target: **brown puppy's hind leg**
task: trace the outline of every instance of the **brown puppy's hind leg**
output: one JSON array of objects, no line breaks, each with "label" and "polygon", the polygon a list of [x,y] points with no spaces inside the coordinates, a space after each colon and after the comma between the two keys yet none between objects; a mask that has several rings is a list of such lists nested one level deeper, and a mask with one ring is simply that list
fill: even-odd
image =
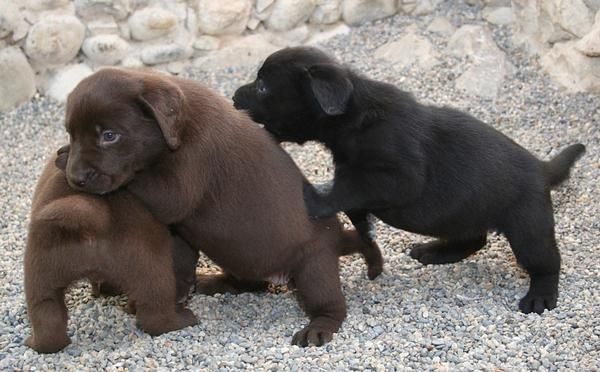
[{"label": "brown puppy's hind leg", "polygon": [[204,274],[197,274],[196,285],[196,293],[198,293],[211,296],[218,293],[228,293],[237,294],[247,292],[257,292],[266,291],[268,288],[268,282],[264,281],[258,281],[242,279],[238,279],[228,273],[223,273],[221,274],[206,275]]},{"label": "brown puppy's hind leg", "polygon": [[338,331],[346,315],[346,307],[339,277],[339,262],[338,257],[326,251],[326,247],[322,247],[320,251],[316,249],[313,255],[305,258],[304,262],[301,262],[293,277],[300,303],[310,318],[310,323],[293,336],[292,343],[306,348],[309,344],[320,346],[332,340],[334,334]]},{"label": "brown puppy's hind leg", "polygon": [[71,342],[67,334],[67,309],[64,302],[64,290],[73,281],[83,276],[83,272],[78,272],[81,268],[77,265],[72,265],[64,262],[64,256],[72,257],[73,262],[78,262],[81,256],[79,246],[71,244],[64,244],[62,250],[55,249],[56,242],[49,238],[50,234],[45,227],[36,227],[31,229],[28,239],[25,254],[25,291],[28,315],[32,326],[32,335],[26,339],[26,345],[41,353],[53,353],[61,350]]}]

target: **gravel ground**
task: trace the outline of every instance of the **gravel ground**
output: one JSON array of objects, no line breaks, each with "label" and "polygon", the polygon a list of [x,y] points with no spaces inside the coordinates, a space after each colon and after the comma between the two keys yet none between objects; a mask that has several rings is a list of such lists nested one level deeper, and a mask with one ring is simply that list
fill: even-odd
[{"label": "gravel ground", "polygon": [[[578,162],[569,181],[553,193],[557,238],[563,259],[558,308],[541,316],[518,313],[517,304],[528,288],[528,276],[518,267],[504,237],[492,236],[485,250],[457,264],[424,267],[405,254],[410,244],[427,239],[378,224],[378,238],[386,259],[385,273],[373,282],[367,280],[364,262],[359,257],[342,258],[342,280],[348,306],[348,318],[332,342],[323,348],[290,346],[291,336],[307,322],[291,293],[206,296],[194,295],[189,306],[202,320],[198,326],[153,338],[135,328],[133,317],[123,312],[124,298],[93,299],[86,283],[74,286],[67,298],[70,317],[69,330],[73,343],[58,355],[40,355],[22,345],[30,330],[24,302],[22,260],[32,190],[46,157],[66,141],[63,107],[45,98],[38,97],[11,112],[0,114],[2,156],[0,160],[1,231],[0,290],[0,370],[165,369],[224,370],[249,369],[305,370],[393,370],[464,370],[481,369],[600,370],[600,259],[598,239],[600,207],[600,98],[589,94],[566,94],[539,72],[539,65],[511,43],[508,28],[492,28],[496,40],[519,72],[507,80],[495,101],[477,99],[455,89],[453,81],[463,68],[465,61],[444,57],[444,63],[427,72],[410,69],[399,71],[372,58],[375,48],[400,36],[404,27],[415,21],[421,30],[441,51],[448,39],[423,31],[436,14],[415,19],[399,16],[354,29],[349,34],[330,39],[323,47],[372,77],[395,83],[425,101],[451,105],[465,110],[490,123],[545,160],[570,143],[584,142],[589,152]],[[327,153],[317,145],[285,146],[313,181],[325,181],[331,174],[331,162]],[[190,70],[186,73],[230,96],[237,86],[250,79],[256,67],[201,73]],[[454,24],[479,23],[480,8],[445,6],[436,13],[449,16]],[[201,260],[200,270],[212,269],[208,260]]]}]

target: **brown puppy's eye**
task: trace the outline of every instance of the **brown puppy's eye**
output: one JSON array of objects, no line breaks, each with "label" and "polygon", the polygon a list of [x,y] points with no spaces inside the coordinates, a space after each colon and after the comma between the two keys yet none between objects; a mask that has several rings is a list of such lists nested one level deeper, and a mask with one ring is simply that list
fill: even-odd
[{"label": "brown puppy's eye", "polygon": [[261,79],[260,79],[256,81],[256,89],[259,94],[263,94],[267,93],[267,88],[263,80]]},{"label": "brown puppy's eye", "polygon": [[120,135],[110,130],[106,130],[102,132],[101,144],[110,144],[116,142],[120,137]]}]

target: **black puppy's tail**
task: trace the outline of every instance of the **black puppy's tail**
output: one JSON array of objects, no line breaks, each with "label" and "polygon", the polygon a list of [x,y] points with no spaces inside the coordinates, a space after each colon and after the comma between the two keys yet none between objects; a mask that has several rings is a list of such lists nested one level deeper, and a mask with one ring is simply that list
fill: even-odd
[{"label": "black puppy's tail", "polygon": [[570,146],[563,150],[559,154],[549,161],[544,161],[543,164],[547,184],[551,187],[554,187],[565,181],[569,176],[570,169],[575,162],[582,156],[586,149],[583,144],[578,143]]}]

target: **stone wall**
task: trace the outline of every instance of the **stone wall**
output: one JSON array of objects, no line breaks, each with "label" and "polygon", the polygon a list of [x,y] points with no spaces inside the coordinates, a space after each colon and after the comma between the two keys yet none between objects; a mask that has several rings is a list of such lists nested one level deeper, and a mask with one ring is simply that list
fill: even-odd
[{"label": "stone wall", "polygon": [[600,0],[512,0],[512,6],[516,19],[515,38],[526,45],[532,53],[540,55],[540,61],[543,68],[549,75],[570,91],[587,91],[600,93]]},{"label": "stone wall", "polygon": [[[210,69],[217,65],[257,64],[267,55],[281,47],[313,42],[348,31],[348,27],[387,17],[399,12],[419,16],[432,12],[442,0],[0,0],[0,110],[8,109],[30,98],[38,91],[61,101],[80,80],[104,65],[149,66],[174,74],[180,73],[187,62],[201,69]],[[482,3],[484,19],[496,24],[511,24],[516,14],[516,34],[533,52],[542,54],[542,63],[550,74],[571,90],[600,91],[600,0],[513,0],[511,5],[509,0],[463,0],[472,5]]]}]

